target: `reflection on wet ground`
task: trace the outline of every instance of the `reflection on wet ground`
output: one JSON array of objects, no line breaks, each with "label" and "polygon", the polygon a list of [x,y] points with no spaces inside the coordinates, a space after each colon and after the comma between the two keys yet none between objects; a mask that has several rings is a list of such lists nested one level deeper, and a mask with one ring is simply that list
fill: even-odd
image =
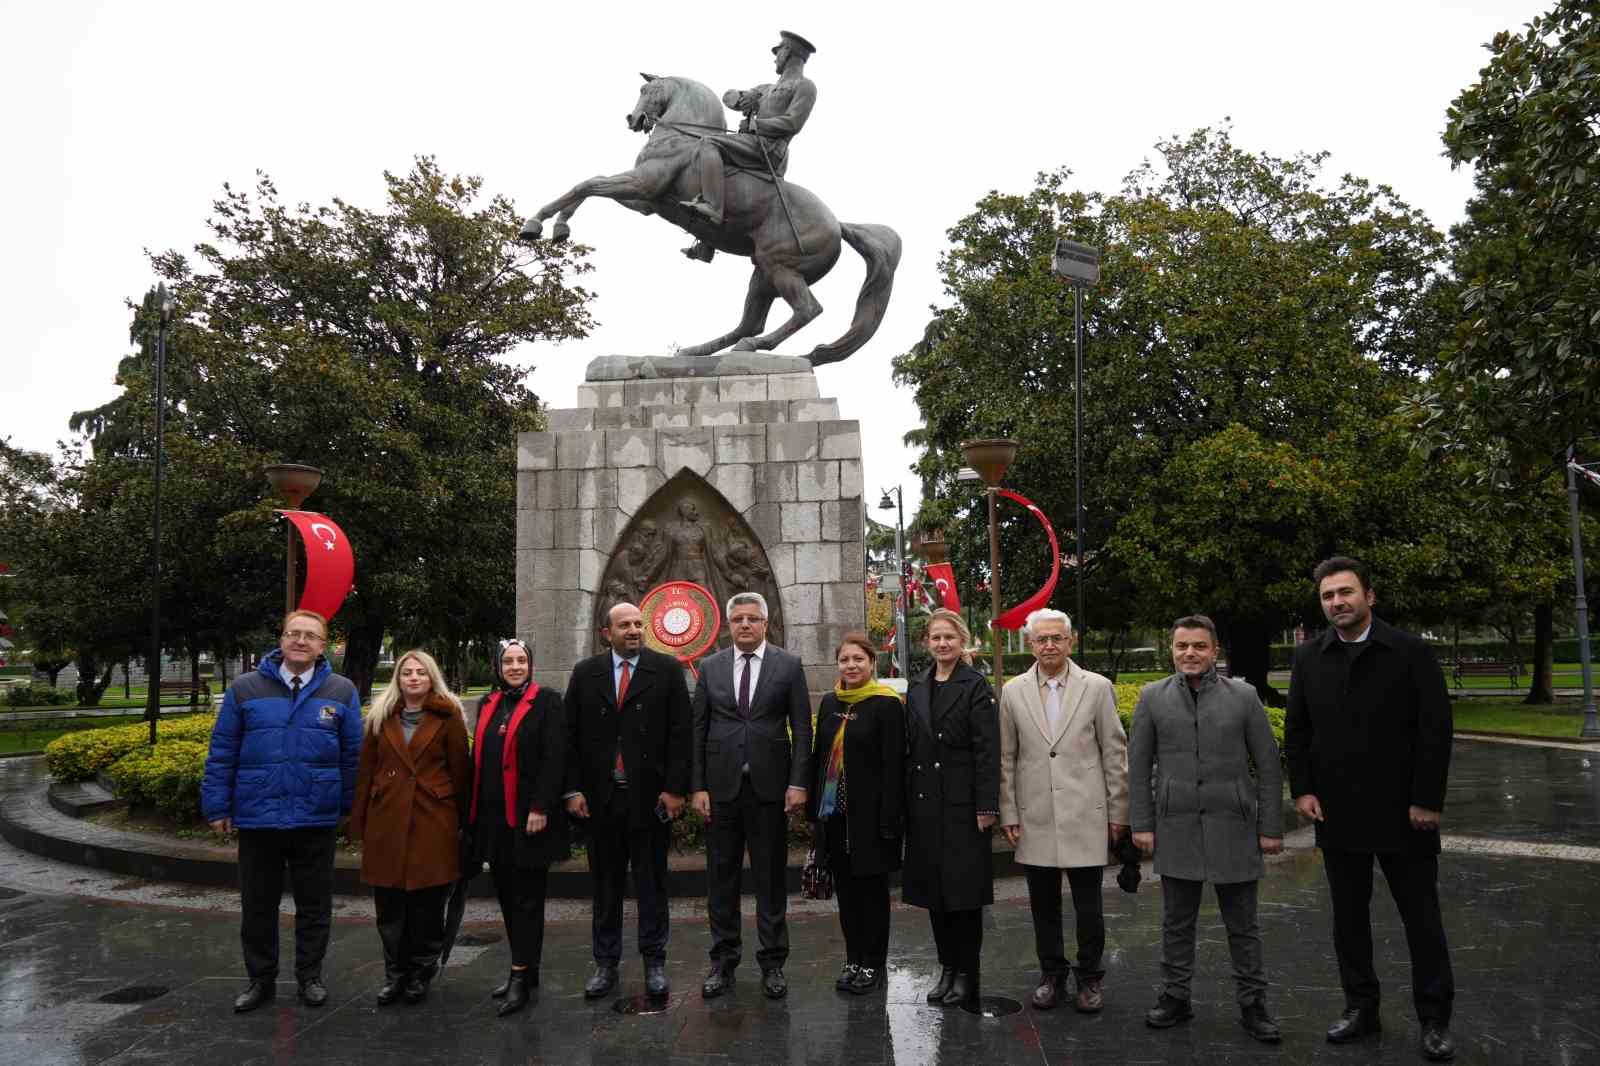
[{"label": "reflection on wet ground", "polygon": [[[503,940],[463,947],[424,1005],[378,1009],[371,1002],[382,975],[377,939],[368,921],[337,922],[326,976],[333,998],[322,1011],[300,1007],[286,981],[274,1006],[244,1017],[230,1013],[231,997],[242,987],[235,916],[56,895],[31,888],[0,903],[0,1064],[199,1063],[694,1063],[1001,1064],[1305,1062],[1384,1063],[1417,1061],[1403,933],[1381,884],[1373,908],[1386,1028],[1381,1041],[1335,1049],[1321,1035],[1341,1007],[1319,856],[1304,850],[1272,865],[1262,890],[1261,918],[1273,988],[1270,1003],[1286,1034],[1278,1048],[1253,1044],[1237,1025],[1224,936],[1212,902],[1202,911],[1195,1021],[1172,1030],[1151,1031],[1141,1021],[1157,989],[1160,895],[1148,881],[1131,897],[1107,881],[1107,1008],[1098,1016],[1024,1010],[994,1020],[928,1007],[922,997],[938,971],[924,913],[896,908],[888,990],[863,998],[841,996],[831,987],[843,951],[836,921],[824,914],[791,919],[790,995],[781,1003],[762,999],[753,966],[746,965],[734,995],[707,1003],[697,995],[708,940],[704,920],[675,920],[669,974],[675,986],[666,1012],[618,1013],[610,999],[586,1003],[580,990],[590,967],[586,919],[551,923],[539,999],[522,1015],[500,1021],[487,994],[508,964]],[[1440,887],[1459,987],[1455,1027],[1462,1063],[1600,1063],[1600,999],[1593,968],[1600,951],[1600,864],[1485,855],[1445,855]],[[1584,753],[1460,743],[1446,818],[1455,833],[1586,845],[1600,844],[1594,776]],[[1031,924],[1025,899],[1009,898],[991,908],[984,952],[984,992],[1025,1000],[1036,978]],[[642,969],[629,958],[619,995],[642,993]]]}]

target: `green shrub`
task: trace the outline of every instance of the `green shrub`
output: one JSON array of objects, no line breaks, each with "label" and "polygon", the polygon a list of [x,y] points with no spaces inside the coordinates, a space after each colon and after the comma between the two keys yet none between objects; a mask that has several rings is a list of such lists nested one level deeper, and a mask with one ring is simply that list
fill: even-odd
[{"label": "green shrub", "polygon": [[198,740],[166,740],[153,747],[147,744],[130,750],[110,766],[107,772],[118,796],[133,805],[152,807],[180,821],[192,821],[198,817],[200,785],[209,744]]},{"label": "green shrub", "polygon": [[12,707],[58,705],[71,705],[77,702],[76,694],[71,690],[58,690],[45,685],[28,684],[11,687],[6,695],[6,702]]},{"label": "green shrub", "polygon": [[[145,722],[126,725],[83,730],[54,739],[45,748],[46,766],[53,777],[64,782],[90,780],[136,748],[148,747],[149,727]],[[202,714],[161,721],[158,726],[159,748],[170,741],[192,741],[207,745],[216,719],[215,714]]]}]

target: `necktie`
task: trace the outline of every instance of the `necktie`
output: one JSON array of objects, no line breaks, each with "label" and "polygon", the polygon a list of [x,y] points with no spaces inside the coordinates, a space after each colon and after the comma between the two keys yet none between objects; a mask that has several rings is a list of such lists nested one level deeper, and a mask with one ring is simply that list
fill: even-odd
[{"label": "necktie", "polygon": [[1048,725],[1053,738],[1058,729],[1060,712],[1059,681],[1051,678],[1047,683],[1047,692],[1045,704]]},{"label": "necktie", "polygon": [[742,717],[748,718],[750,709],[750,678],[754,653],[743,653],[744,666],[739,686],[738,699],[738,707]]},{"label": "necktie", "polygon": [[295,676],[292,681],[291,688],[291,699],[292,703],[296,703],[298,699],[298,695],[301,690],[302,684],[302,680],[299,676]]},{"label": "necktie", "polygon": [[630,663],[626,660],[622,660],[620,675],[617,685],[616,698],[619,716],[619,738],[617,750],[615,755],[613,775],[615,779],[620,780],[626,776],[620,746],[620,717],[631,674]]}]

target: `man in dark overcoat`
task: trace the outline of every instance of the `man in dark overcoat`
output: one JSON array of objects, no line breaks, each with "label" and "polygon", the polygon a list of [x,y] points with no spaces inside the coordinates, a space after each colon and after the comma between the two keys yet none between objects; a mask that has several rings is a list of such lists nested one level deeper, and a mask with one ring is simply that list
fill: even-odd
[{"label": "man in dark overcoat", "polygon": [[1175,621],[1170,639],[1175,673],[1143,688],[1134,712],[1129,743],[1129,785],[1133,843],[1146,855],[1153,854],[1163,899],[1162,993],[1146,1016],[1147,1025],[1163,1029],[1194,1017],[1189,995],[1196,951],[1196,922],[1205,881],[1212,882],[1227,933],[1242,1024],[1251,1037],[1272,1044],[1282,1037],[1265,1007],[1266,980],[1257,914],[1257,889],[1264,872],[1263,855],[1282,851],[1282,777],[1277,744],[1254,685],[1217,674],[1218,643],[1215,625],[1205,615],[1189,615]]},{"label": "man in dark overcoat", "polygon": [[627,871],[632,867],[638,902],[638,948],[645,965],[646,993],[657,997],[670,992],[665,966],[669,927],[667,860],[672,821],[682,813],[690,786],[690,710],[683,668],[675,658],[644,646],[644,620],[638,607],[626,602],[612,606],[601,633],[611,647],[576,665],[565,692],[568,745],[566,810],[587,829],[587,854],[593,885],[592,946],[597,969],[585,986],[586,998],[601,998],[616,986],[622,948],[622,917]]},{"label": "man in dark overcoat", "polygon": [[790,951],[786,921],[787,815],[805,808],[812,741],[811,707],[801,659],[766,641],[768,606],[761,594],[746,591],[732,596],[725,607],[734,646],[704,658],[691,705],[692,803],[707,822],[708,913],[713,940],[710,968],[701,992],[708,999],[730,991],[741,956],[740,880],[747,847],[756,888],[758,952],[764,994],[774,999],[786,996],[787,986],[782,968]]},{"label": "man in dark overcoat", "polygon": [[1316,842],[1323,853],[1334,918],[1334,945],[1346,1001],[1345,1013],[1327,1032],[1329,1042],[1344,1043],[1378,1032],[1380,987],[1374,964],[1369,908],[1374,858],[1381,866],[1405,928],[1411,958],[1414,1005],[1421,1025],[1421,1051],[1434,1062],[1454,1057],[1449,1028],[1455,987],[1437,891],[1440,813],[1444,804],[1452,739],[1452,711],[1443,675],[1427,643],[1372,616],[1375,596],[1363,563],[1337,555],[1319,564],[1313,575],[1330,630],[1300,646],[1294,661],[1286,719],[1285,749],[1296,810],[1315,823]]}]

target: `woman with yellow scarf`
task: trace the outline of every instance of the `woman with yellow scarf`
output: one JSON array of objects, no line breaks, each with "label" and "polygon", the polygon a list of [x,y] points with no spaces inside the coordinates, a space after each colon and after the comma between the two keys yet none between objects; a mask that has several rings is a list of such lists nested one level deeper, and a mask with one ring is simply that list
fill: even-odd
[{"label": "woman with yellow scarf", "polygon": [[814,825],[816,857],[832,873],[848,958],[835,984],[838,990],[861,996],[884,986],[889,934],[889,874],[902,866],[905,726],[904,705],[897,692],[874,677],[877,650],[863,631],[845,635],[836,653],[839,675],[835,690],[822,698],[817,717],[811,764],[816,775],[808,794],[808,816]]}]

